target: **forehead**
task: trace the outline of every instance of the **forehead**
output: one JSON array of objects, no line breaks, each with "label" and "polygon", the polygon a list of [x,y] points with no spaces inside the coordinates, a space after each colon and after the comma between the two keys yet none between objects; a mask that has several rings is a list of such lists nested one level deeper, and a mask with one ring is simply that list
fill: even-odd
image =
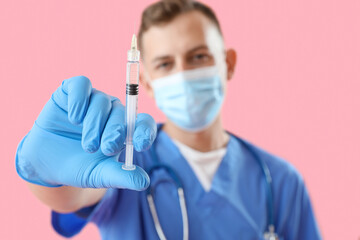
[{"label": "forehead", "polygon": [[143,35],[143,51],[146,59],[161,55],[180,54],[189,50],[196,46],[203,45],[207,45],[207,36],[210,29],[216,28],[215,24],[211,22],[208,18],[198,11],[194,10],[187,13],[181,14],[168,23],[152,26]]}]

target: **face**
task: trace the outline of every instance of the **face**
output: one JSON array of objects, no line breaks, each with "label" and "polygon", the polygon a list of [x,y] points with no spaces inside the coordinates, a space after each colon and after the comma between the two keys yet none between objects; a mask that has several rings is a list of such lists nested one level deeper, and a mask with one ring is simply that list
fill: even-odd
[{"label": "face", "polygon": [[142,49],[143,63],[143,71],[140,77],[141,82],[151,97],[153,97],[153,92],[150,83],[152,80],[170,75],[181,71],[210,66],[217,65],[224,81],[232,78],[236,60],[236,54],[234,50],[230,49],[226,51],[224,45],[222,37],[215,25],[208,18],[198,11],[192,11],[180,15],[174,19],[169,23],[152,27],[145,32],[142,39],[143,45]]}]

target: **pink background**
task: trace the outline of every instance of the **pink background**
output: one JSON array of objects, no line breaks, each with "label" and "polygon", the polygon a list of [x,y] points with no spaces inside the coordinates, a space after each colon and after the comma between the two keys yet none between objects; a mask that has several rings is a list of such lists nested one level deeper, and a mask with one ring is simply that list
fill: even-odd
[{"label": "pink background", "polygon": [[[320,227],[325,239],[356,239],[360,237],[360,112],[360,0],[296,0],[218,1],[205,1],[215,10],[222,26],[227,46],[235,48],[239,54],[235,76],[231,83],[223,113],[226,128],[274,153],[287,159],[296,166],[303,175],[310,193]],[[0,28],[1,132],[0,142],[2,163],[0,170],[0,188],[2,192],[0,201],[0,239],[62,239],[51,229],[49,209],[32,196],[25,184],[16,174],[14,166],[14,157],[17,144],[30,128],[45,103],[62,80],[79,74],[88,76],[96,88],[124,99],[124,84],[126,54],[135,25],[137,30],[141,11],[150,1],[49,1],[12,1],[0,1]],[[155,107],[154,102],[141,91],[139,110],[153,115],[160,122],[164,118]],[[92,224],[74,239],[99,239],[98,231]]]}]

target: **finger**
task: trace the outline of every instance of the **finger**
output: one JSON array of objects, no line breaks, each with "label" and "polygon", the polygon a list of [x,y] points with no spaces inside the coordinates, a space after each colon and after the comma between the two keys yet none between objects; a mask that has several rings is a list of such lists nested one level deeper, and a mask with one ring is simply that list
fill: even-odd
[{"label": "finger", "polygon": [[68,80],[70,81],[65,81],[63,85],[63,89],[68,92],[68,117],[70,122],[74,124],[80,124],[83,120],[85,116],[87,110],[92,89],[91,83],[88,78],[83,76],[72,78]]},{"label": "finger", "polygon": [[103,132],[101,139],[101,150],[104,154],[108,156],[112,156],[117,154],[121,152],[124,147],[124,142],[126,137],[125,120],[125,109],[118,98],[114,98],[112,102],[112,106],[110,114]]},{"label": "finger", "polygon": [[156,137],[157,132],[157,128],[156,124],[154,120],[149,114],[141,113],[137,116],[134,135],[133,140],[133,142],[135,150],[139,152],[144,151],[150,148]]},{"label": "finger", "polygon": [[137,166],[134,170],[128,171],[122,168],[123,163],[117,162],[115,158],[111,158],[99,163],[92,171],[89,177],[89,187],[102,188],[125,188],[133,190],[141,191],[146,189],[150,185],[150,180],[148,175],[141,167]]},{"label": "finger", "polygon": [[89,106],[83,121],[82,138],[82,146],[84,150],[91,153],[95,152],[99,149],[101,137],[102,134],[111,109],[111,101],[110,96],[100,91],[93,89],[90,100]]},{"label": "finger", "polygon": [[63,81],[61,86],[56,90],[52,96],[53,99],[56,104],[65,111],[68,112],[68,118],[71,123],[76,124],[80,124],[85,116],[89,101],[90,95],[92,90],[92,86],[90,81],[87,77],[83,76],[77,76]]}]

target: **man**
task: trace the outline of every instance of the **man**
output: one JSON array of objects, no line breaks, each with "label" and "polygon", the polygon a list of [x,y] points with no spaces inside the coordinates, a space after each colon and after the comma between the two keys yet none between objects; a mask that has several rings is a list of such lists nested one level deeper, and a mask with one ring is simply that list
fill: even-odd
[{"label": "man", "polygon": [[[168,0],[152,4],[143,12],[141,26],[138,34],[144,69],[141,75],[141,84],[167,117],[166,122],[157,126],[150,115],[138,114],[134,139],[136,169],[132,171],[123,170],[121,166],[124,159],[123,144],[125,136],[124,107],[118,99],[93,88],[88,78],[80,76],[65,80],[45,106],[31,130],[19,145],[16,158],[16,164],[19,175],[28,182],[33,193],[52,209],[52,224],[56,231],[65,236],[74,236],[89,221],[95,222],[99,228],[103,239],[230,239],[275,239],[276,234],[283,239],[319,239],[320,237],[308,195],[301,176],[290,164],[223,130],[220,112],[226,92],[227,82],[233,77],[237,56],[233,49],[225,49],[220,26],[213,11],[199,2]],[[182,191],[176,187],[183,187],[185,202],[181,201]]]}]

